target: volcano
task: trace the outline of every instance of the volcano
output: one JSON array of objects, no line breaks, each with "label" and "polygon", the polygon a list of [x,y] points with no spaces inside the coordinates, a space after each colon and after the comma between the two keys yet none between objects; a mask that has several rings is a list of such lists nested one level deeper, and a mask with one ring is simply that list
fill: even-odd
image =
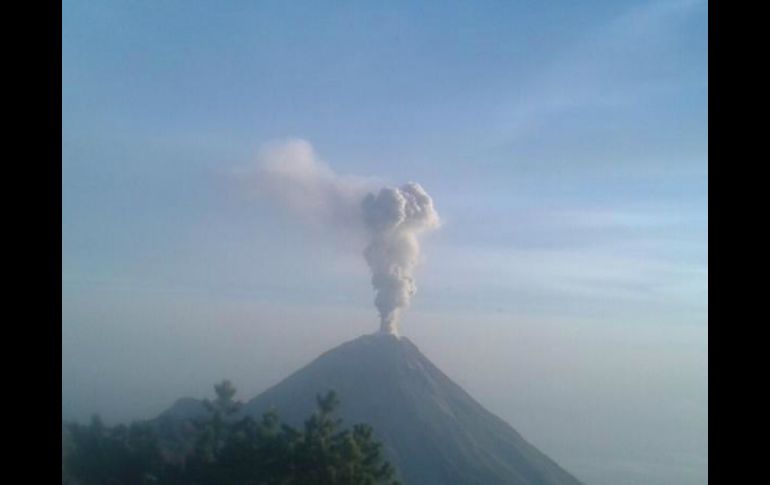
[{"label": "volcano", "polygon": [[[528,442],[507,423],[487,410],[427,359],[408,338],[382,333],[357,338],[328,351],[303,368],[243,405],[241,412],[258,418],[271,408],[277,410],[283,421],[298,427],[315,409],[315,396],[334,389],[342,403],[337,413],[345,424],[366,423],[372,426],[378,438],[382,441],[387,458],[397,469],[401,480],[407,485],[579,485],[579,481]],[[196,414],[196,403],[189,400],[181,400],[164,414],[188,418]]]}]

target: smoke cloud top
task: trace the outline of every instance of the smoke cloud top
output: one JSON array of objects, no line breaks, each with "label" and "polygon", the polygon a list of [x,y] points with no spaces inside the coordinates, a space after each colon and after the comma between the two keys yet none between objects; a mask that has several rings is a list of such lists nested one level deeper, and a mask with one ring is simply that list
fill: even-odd
[{"label": "smoke cloud top", "polygon": [[354,176],[337,174],[322,160],[316,154],[311,144],[303,139],[290,139],[268,143],[258,152],[258,163],[255,174],[250,170],[246,173],[248,177],[249,186],[256,187],[257,192],[279,205],[287,208],[311,224],[327,228],[360,225],[361,215],[360,202],[375,185],[375,180]]},{"label": "smoke cloud top", "polygon": [[277,204],[288,208],[311,224],[336,232],[343,228],[362,232],[368,242],[362,253],[372,273],[371,281],[375,291],[375,304],[380,316],[380,331],[398,335],[397,325],[400,315],[408,306],[416,291],[414,272],[420,257],[419,237],[423,232],[440,227],[440,219],[431,198],[419,184],[410,182],[397,188],[385,187],[376,192],[375,179],[353,176],[339,175],[317,156],[309,142],[299,139],[269,143],[259,153],[256,177],[249,177],[250,185],[255,184],[258,192]]}]

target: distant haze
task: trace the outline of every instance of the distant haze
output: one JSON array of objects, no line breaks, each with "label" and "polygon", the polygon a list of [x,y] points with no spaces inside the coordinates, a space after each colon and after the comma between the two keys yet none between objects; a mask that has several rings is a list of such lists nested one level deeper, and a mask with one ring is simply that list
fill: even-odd
[{"label": "distant haze", "polygon": [[[72,0],[62,6],[62,417],[84,420],[97,411],[110,423],[154,416],[182,396],[212,396],[214,382],[229,377],[247,400],[341,342],[378,330],[382,324],[365,249],[373,240],[356,201],[417,182],[430,197],[442,227],[420,234],[421,253],[411,273],[418,290],[401,316],[398,330],[463,388],[587,485],[703,485],[708,473],[708,5],[698,0],[559,2],[221,2],[91,2]],[[296,152],[314,174],[278,205],[270,201],[285,184],[258,185],[255,169],[266,157],[279,157]]]}]

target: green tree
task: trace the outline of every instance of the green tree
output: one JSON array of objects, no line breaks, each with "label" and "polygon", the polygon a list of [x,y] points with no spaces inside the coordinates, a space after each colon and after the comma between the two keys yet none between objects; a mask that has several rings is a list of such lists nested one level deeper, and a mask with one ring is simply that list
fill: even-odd
[{"label": "green tree", "polygon": [[340,403],[334,391],[317,397],[317,409],[300,430],[282,423],[275,411],[266,412],[259,421],[246,417],[238,418],[236,414],[242,405],[234,399],[237,389],[228,381],[215,385],[216,398],[212,401],[204,401],[209,414],[195,424],[195,448],[182,464],[163,459],[155,428],[145,423],[136,423],[108,428],[96,415],[89,426],[66,424],[67,454],[63,448],[63,483],[75,483],[79,485],[140,485],[149,483],[171,485],[372,485],[397,484],[393,480],[394,470],[382,457],[382,446],[375,438],[371,427],[360,424],[346,430],[334,415]]},{"label": "green tree", "polygon": [[229,380],[224,380],[220,383],[215,385],[216,398],[212,401],[206,399],[203,403],[210,415],[207,419],[196,422],[199,436],[197,442],[195,451],[198,459],[206,462],[215,460],[217,455],[224,446],[232,429],[228,419],[238,411],[242,405],[239,401],[235,401],[234,397],[237,391]]},{"label": "green tree", "polygon": [[157,438],[150,427],[141,423],[133,423],[129,426],[121,425],[111,428],[104,425],[99,416],[95,415],[88,426],[73,423],[66,425],[72,450],[64,458],[64,467],[67,471],[68,478],[81,485],[130,485],[156,483],[163,477],[165,465],[157,443]]},{"label": "green tree", "polygon": [[226,483],[252,485],[368,485],[395,484],[393,467],[382,458],[382,445],[375,440],[373,430],[368,425],[356,425],[350,430],[342,429],[342,422],[334,416],[339,406],[337,395],[332,391],[323,396],[317,396],[317,409],[300,430],[281,423],[275,411],[267,412],[259,422],[247,417],[237,420],[223,418],[228,410],[237,410],[241,406],[233,400],[236,389],[223,383],[216,387],[217,399],[207,406],[209,417],[199,425],[202,432],[196,452],[189,462],[187,477],[190,483],[209,485]]},{"label": "green tree", "polygon": [[392,466],[382,458],[382,445],[375,440],[371,427],[361,424],[353,426],[352,430],[341,429],[341,420],[335,418],[334,414],[340,404],[335,392],[331,391],[324,396],[317,396],[317,410],[304,424],[303,433],[291,433],[294,437],[294,462],[291,476],[293,484],[310,483],[322,485],[372,485],[397,482],[393,481],[394,471]]}]

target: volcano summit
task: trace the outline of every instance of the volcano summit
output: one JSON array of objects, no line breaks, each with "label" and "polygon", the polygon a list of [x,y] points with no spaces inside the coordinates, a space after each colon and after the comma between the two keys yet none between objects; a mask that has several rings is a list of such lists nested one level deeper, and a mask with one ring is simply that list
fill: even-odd
[{"label": "volcano summit", "polygon": [[[314,411],[315,395],[334,389],[342,402],[338,412],[346,424],[369,423],[384,445],[387,457],[397,468],[401,479],[407,485],[492,485],[497,484],[520,485],[580,485],[579,481],[526,441],[506,422],[489,412],[427,359],[412,342],[405,338],[382,332],[355,339],[326,352],[309,364],[245,404],[240,412],[257,417],[272,408],[276,409],[283,420],[295,426]],[[186,398],[164,413],[161,417],[187,419],[203,409]]]}]

